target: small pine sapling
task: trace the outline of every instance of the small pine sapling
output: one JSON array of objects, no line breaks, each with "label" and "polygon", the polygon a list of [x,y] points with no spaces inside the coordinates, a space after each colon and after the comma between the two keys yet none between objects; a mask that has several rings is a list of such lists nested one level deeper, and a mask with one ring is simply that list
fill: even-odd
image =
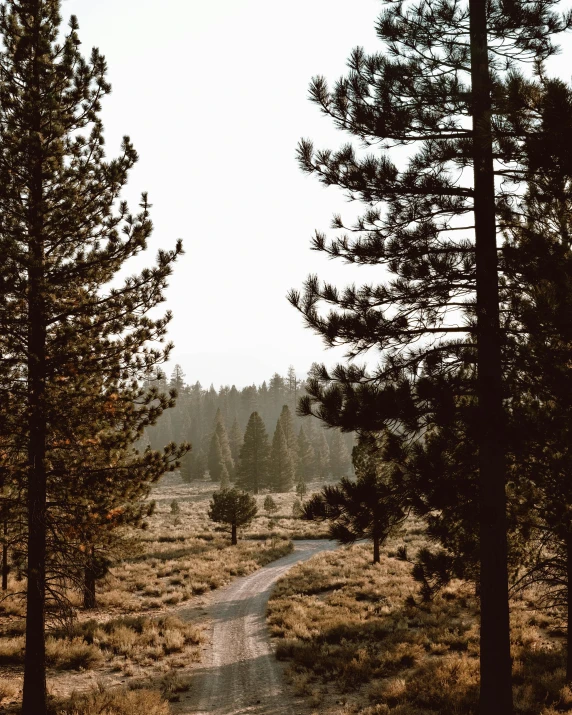
[{"label": "small pine sapling", "polygon": [[234,488],[232,489],[225,488],[215,492],[209,505],[208,517],[215,522],[230,525],[231,529],[231,545],[237,545],[237,528],[248,525],[253,520],[257,513],[257,508],[256,499],[247,493]]},{"label": "small pine sapling", "polygon": [[292,513],[294,518],[301,518],[304,512],[301,502],[298,498],[293,502],[292,509]]},{"label": "small pine sapling", "polygon": [[267,495],[264,501],[263,506],[264,509],[269,515],[275,513],[278,509],[278,507],[271,495]]},{"label": "small pine sapling", "polygon": [[306,483],[302,480],[300,480],[296,485],[296,490],[295,488],[296,493],[300,498],[302,502],[305,496],[307,492],[307,487]]}]

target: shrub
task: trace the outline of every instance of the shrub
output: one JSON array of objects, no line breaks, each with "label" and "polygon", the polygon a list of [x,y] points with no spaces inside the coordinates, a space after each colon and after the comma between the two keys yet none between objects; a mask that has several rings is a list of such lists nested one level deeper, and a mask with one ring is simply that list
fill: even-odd
[{"label": "shrub", "polygon": [[143,715],[169,715],[170,711],[168,704],[159,692],[150,690],[140,690],[128,691],[95,692],[82,696],[73,696],[68,703],[56,708],[57,715]]},{"label": "shrub", "polygon": [[14,683],[7,680],[0,680],[0,705],[4,701],[12,698],[16,696],[18,690]]},{"label": "shrub", "polygon": [[0,665],[13,665],[23,663],[23,659],[24,637],[16,637],[14,638],[0,639]]},{"label": "shrub", "polygon": [[296,485],[296,486],[295,490],[297,495],[303,500],[303,499],[306,494],[308,490],[307,489],[306,483],[302,480],[300,480]]},{"label": "shrub", "polygon": [[303,512],[303,508],[299,499],[296,499],[293,504],[292,507],[292,513],[295,518],[299,518],[302,516]]},{"label": "shrub", "polygon": [[267,495],[264,501],[263,506],[264,510],[269,514],[275,513],[278,509],[277,505],[275,501],[271,495]]},{"label": "shrub", "polygon": [[52,666],[61,670],[85,670],[94,668],[102,662],[102,653],[96,646],[86,643],[83,638],[77,637],[71,639],[56,639],[51,637],[46,640],[46,657],[48,665]]}]

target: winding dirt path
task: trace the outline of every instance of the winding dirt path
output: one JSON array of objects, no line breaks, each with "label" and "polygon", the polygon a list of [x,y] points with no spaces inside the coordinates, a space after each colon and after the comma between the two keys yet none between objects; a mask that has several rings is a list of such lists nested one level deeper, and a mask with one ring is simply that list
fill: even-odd
[{"label": "winding dirt path", "polygon": [[213,715],[290,715],[297,712],[288,701],[283,690],[281,669],[273,654],[266,624],[266,607],[274,583],[294,565],[322,551],[336,548],[336,542],[321,540],[294,541],[294,552],[250,575],[236,580],[229,586],[213,593],[212,598],[204,607],[212,624],[212,638],[210,647],[205,650],[203,664],[194,671],[190,689],[175,711],[179,715],[199,715],[205,713]]}]

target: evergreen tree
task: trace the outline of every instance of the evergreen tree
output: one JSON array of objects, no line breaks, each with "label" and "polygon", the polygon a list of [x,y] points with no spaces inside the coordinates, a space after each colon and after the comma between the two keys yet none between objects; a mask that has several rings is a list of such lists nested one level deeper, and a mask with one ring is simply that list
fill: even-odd
[{"label": "evergreen tree", "polygon": [[250,495],[235,489],[223,489],[214,493],[210,503],[208,515],[210,519],[216,522],[230,525],[231,529],[231,545],[237,545],[237,529],[248,524],[253,520],[257,513],[257,509],[256,500]]},{"label": "evergreen tree", "polygon": [[207,470],[207,460],[202,450],[199,447],[198,451],[193,450],[188,452],[181,460],[181,465],[180,470],[182,479],[185,483],[189,483],[194,480],[202,480],[204,477]]},{"label": "evergreen tree", "polygon": [[302,515],[306,520],[331,521],[330,536],[343,544],[350,544],[359,539],[370,539],[373,543],[373,563],[380,563],[380,547],[391,533],[392,529],[404,520],[404,512],[397,506],[394,513],[388,508],[389,496],[387,488],[372,475],[360,478],[354,482],[344,477],[337,486],[326,485],[320,493],[312,496],[302,508]]},{"label": "evergreen tree", "polygon": [[271,427],[279,417],[281,408],[285,401],[285,398],[287,393],[284,378],[277,373],[274,373],[269,382],[268,387],[269,410],[268,415],[267,429],[270,430]]},{"label": "evergreen tree", "polygon": [[[63,543],[58,542],[59,533],[52,528],[52,537],[49,543],[50,551],[56,551],[65,561],[65,566],[59,568],[60,574],[65,573],[67,583],[77,581],[83,595],[83,605],[85,609],[96,608],[96,581],[104,576],[113,558],[121,556],[125,552],[124,530],[121,526],[142,527],[149,506],[143,500],[148,496],[151,484],[156,481],[167,471],[173,471],[184,450],[172,448],[162,454],[148,450],[141,455],[130,449],[118,450],[117,446],[100,439],[98,451],[92,445],[88,454],[82,453],[81,459],[70,459],[69,447],[65,452],[62,462],[67,465],[68,477],[71,483],[60,491],[60,498],[65,498],[70,505],[65,510],[66,525]],[[73,563],[77,564],[77,574],[73,572]],[[112,459],[114,465],[110,476],[110,463]],[[53,560],[53,556],[48,559],[49,566]]]},{"label": "evergreen tree", "polygon": [[303,502],[303,500],[308,490],[307,489],[306,482],[303,480],[299,480],[296,485],[295,489],[296,493],[300,498]]},{"label": "evergreen tree", "polygon": [[229,444],[233,461],[236,467],[238,463],[240,451],[243,443],[243,435],[240,428],[238,421],[235,416],[229,435]]},{"label": "evergreen tree", "polygon": [[221,463],[220,476],[220,485],[222,489],[229,487],[230,483],[230,476],[227,469],[226,465],[223,460]]},{"label": "evergreen tree", "polygon": [[297,439],[297,460],[296,473],[297,481],[305,483],[312,478],[315,465],[314,451],[307,437],[303,427],[301,427]]},{"label": "evergreen tree", "polygon": [[228,471],[225,464],[222,453],[219,437],[216,431],[212,435],[208,455],[208,469],[211,481],[220,482],[224,467],[224,469],[228,478]]},{"label": "evergreen tree", "polygon": [[339,430],[334,430],[330,443],[329,448],[330,472],[335,479],[338,479],[342,476],[347,476],[350,469],[350,456],[341,433]]},{"label": "evergreen tree", "polygon": [[263,505],[265,511],[270,515],[274,513],[278,510],[278,506],[277,506],[275,501],[271,495],[266,495]]},{"label": "evergreen tree", "polygon": [[252,412],[245,433],[244,442],[240,450],[237,472],[237,482],[242,489],[258,494],[260,489],[268,483],[268,467],[269,451],[268,438],[264,424],[258,412]]},{"label": "evergreen tree", "polygon": [[295,469],[297,465],[297,440],[295,432],[294,422],[288,405],[283,405],[279,419],[291,459]]},{"label": "evergreen tree", "polygon": [[[351,262],[386,266],[393,275],[385,285],[350,287],[342,292],[310,276],[303,297],[294,291],[290,297],[312,327],[331,345],[349,345],[348,357],[355,357],[376,346],[384,359],[372,375],[354,366],[339,366],[331,376],[325,367],[309,386],[310,398],[303,406],[333,426],[356,430],[380,430],[392,423],[418,437],[432,418],[425,407],[424,372],[445,391],[451,361],[477,362],[479,488],[478,492],[481,617],[480,666],[481,677],[480,710],[488,715],[512,713],[509,636],[503,394],[496,224],[497,208],[507,211],[519,192],[509,182],[527,178],[522,163],[522,142],[535,118],[529,110],[530,85],[517,70],[518,63],[535,63],[541,74],[542,61],[556,52],[550,36],[572,25],[572,15],[558,16],[553,11],[556,1],[514,0],[387,3],[375,29],[386,51],[368,56],[360,47],[350,55],[350,73],[329,90],[324,78],[316,78],[311,85],[312,100],[341,128],[358,137],[362,144],[380,148],[382,155],[362,154],[348,144],[337,151],[315,151],[309,140],[300,143],[300,166],[327,185],[338,185],[368,205],[365,213],[348,231],[339,216],[333,221],[343,234],[329,244],[321,233],[316,235],[314,248]],[[410,147],[402,170],[392,161],[394,147]],[[493,156],[506,171],[495,195]],[[456,323],[454,308],[466,307],[472,318],[465,324]],[[468,330],[475,338],[471,350],[465,350]],[[325,318],[318,307],[324,300],[331,310]],[[471,180],[464,168],[473,168]]]},{"label": "evergreen tree", "polygon": [[294,477],[294,468],[291,457],[284,434],[280,419],[277,423],[273,438],[270,456],[269,481],[272,489],[276,492],[286,492],[290,491],[293,485]]},{"label": "evergreen tree", "polygon": [[297,402],[300,391],[300,380],[297,378],[295,369],[293,365],[290,365],[287,372],[287,378],[286,378],[288,393],[288,405],[292,412],[295,414],[297,407]]},{"label": "evergreen tree", "polygon": [[181,395],[183,391],[185,384],[184,380],[185,374],[182,368],[179,364],[176,364],[172,372],[170,380],[170,387],[177,391],[177,395]]},{"label": "evergreen tree", "polygon": [[292,516],[296,519],[298,519],[302,517],[304,513],[304,510],[301,502],[300,499],[295,499],[292,505]]},{"label": "evergreen tree", "polygon": [[164,412],[160,417],[156,423],[148,428],[148,434],[152,448],[156,450],[161,450],[167,445],[174,441],[173,426],[171,416],[171,410]]},{"label": "evergreen tree", "polygon": [[[167,357],[171,346],[159,351],[146,346],[147,341],[163,340],[170,315],[151,320],[146,313],[161,302],[172,264],[182,247],[160,252],[156,266],[117,284],[117,273],[127,260],[144,250],[152,228],[145,194],[135,216],[117,199],[137,156],[128,138],[124,139],[119,159],[104,161],[100,100],[110,91],[104,59],[95,49],[87,63],[80,54],[77,21],[72,17],[69,31],[60,36],[59,0],[8,0],[0,9],[0,33],[2,37],[0,103],[0,244],[4,261],[0,303],[2,369],[19,401],[22,417],[12,441],[19,447],[14,464],[5,464],[26,506],[27,611],[23,698],[23,715],[46,715],[45,649],[46,582],[64,562],[54,547],[65,545],[64,555],[77,552],[65,537],[66,522],[77,535],[79,523],[97,502],[105,503],[107,490],[114,491],[114,469],[107,469],[105,482],[96,464],[100,448],[96,436],[109,402],[123,404],[118,422],[127,419],[127,431],[107,428],[106,439],[122,453],[131,442],[140,438],[143,428],[157,419],[169,400],[139,386],[144,375]],[[75,458],[84,453],[86,462],[75,469],[76,482],[61,448],[68,441]],[[76,429],[74,421],[86,406],[93,408],[91,430]],[[82,499],[72,503],[66,498],[82,486]],[[154,478],[153,469],[140,471],[142,480]],[[139,415],[128,416],[137,403]]]},{"label": "evergreen tree", "polygon": [[330,452],[327,440],[323,429],[318,429],[316,442],[314,448],[315,470],[316,476],[323,481],[326,479],[330,472]]},{"label": "evergreen tree", "polygon": [[534,579],[544,580],[567,617],[567,681],[572,681],[572,519],[570,514],[572,465],[570,438],[572,431],[572,383],[569,366],[572,338],[570,319],[572,307],[572,155],[569,138],[572,127],[572,89],[560,81],[545,81],[535,97],[541,124],[525,144],[530,180],[520,220],[508,223],[505,252],[507,283],[520,286],[521,290],[510,293],[514,335],[513,352],[513,374],[515,399],[511,401],[512,427],[508,437],[511,472],[522,507],[519,515],[527,530],[534,529],[540,546],[538,560],[528,564]]},{"label": "evergreen tree", "polygon": [[229,440],[220,407],[216,411],[214,431],[218,437],[221,451],[222,459],[224,463],[227,474],[229,478],[234,474],[234,462],[232,456]]}]

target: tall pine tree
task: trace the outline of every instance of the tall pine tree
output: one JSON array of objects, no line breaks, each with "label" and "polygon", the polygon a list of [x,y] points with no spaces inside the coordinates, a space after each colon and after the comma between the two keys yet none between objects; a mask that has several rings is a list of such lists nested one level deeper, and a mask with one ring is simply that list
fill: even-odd
[{"label": "tall pine tree", "polygon": [[329,449],[330,471],[332,475],[336,480],[344,476],[348,476],[350,469],[350,456],[348,451],[342,434],[339,430],[335,430],[330,441]]},{"label": "tall pine tree", "polygon": [[[393,274],[386,284],[339,290],[310,276],[303,295],[293,292],[290,300],[330,345],[346,344],[349,357],[356,357],[375,346],[384,356],[373,375],[356,366],[339,366],[331,375],[325,368],[309,384],[310,397],[303,408],[342,429],[380,430],[391,424],[419,436],[431,420],[422,388],[424,371],[445,393],[450,363],[466,359],[477,363],[479,489],[478,493],[481,614],[480,670],[481,674],[480,708],[483,715],[506,715],[512,711],[508,604],[503,390],[496,221],[498,207],[508,207],[519,191],[512,183],[527,177],[522,164],[522,142],[531,120],[525,83],[517,70],[519,62],[538,67],[555,52],[550,36],[571,26],[572,16],[559,17],[553,10],[557,0],[426,1],[398,2],[387,2],[376,28],[385,52],[368,55],[359,47],[351,54],[349,75],[340,79],[331,92],[322,76],[311,82],[311,97],[337,125],[380,153],[364,153],[347,144],[338,151],[315,151],[310,141],[302,141],[298,152],[303,170],[318,176],[325,185],[338,185],[368,206],[354,226],[346,228],[338,215],[333,221],[342,234],[330,243],[318,232],[313,248],[351,262],[385,266]],[[401,169],[393,160],[393,148],[410,147]],[[455,317],[471,303],[472,318],[467,325]],[[505,182],[495,189],[494,155]],[[331,309],[325,317],[319,309],[323,300]],[[475,341],[463,339],[469,330]]]},{"label": "tall pine tree", "polygon": [[222,458],[226,472],[229,478],[233,477],[235,467],[228,436],[220,407],[217,409],[215,417],[214,432],[217,435],[220,447]]},{"label": "tall pine tree", "polygon": [[235,417],[229,433],[229,444],[233,461],[236,467],[238,461],[240,452],[243,442],[243,435],[236,417]]},{"label": "tall pine tree", "polygon": [[294,482],[294,467],[290,452],[282,427],[282,422],[278,420],[273,437],[270,456],[269,475],[269,480],[272,490],[276,492],[287,492],[291,490]]},{"label": "tall pine tree", "polygon": [[[0,99],[0,242],[4,263],[1,304],[3,366],[25,416],[13,441],[19,444],[18,466],[12,473],[21,476],[20,489],[26,498],[27,554],[27,605],[23,703],[23,715],[46,715],[45,645],[46,579],[49,573],[52,526],[61,524],[67,475],[54,457],[62,448],[62,435],[78,448],[81,440],[65,429],[86,395],[100,405],[114,393],[141,410],[140,421],[156,419],[165,403],[138,385],[144,374],[166,358],[171,347],[161,350],[146,347],[148,341],[163,339],[170,316],[152,320],[146,313],[161,301],[172,263],[182,248],[160,252],[155,268],[146,269],[110,289],[125,261],[144,250],[152,228],[145,194],[135,216],[117,199],[137,156],[128,138],[124,139],[119,158],[107,162],[104,157],[102,126],[99,116],[101,99],[110,91],[104,58],[94,49],[88,62],[80,55],[77,20],[72,18],[68,32],[60,37],[59,0],[8,0],[0,9],[0,32],[2,36]],[[135,435],[115,431],[110,437],[120,449]],[[82,438],[86,451],[90,443]]]},{"label": "tall pine tree", "polygon": [[323,429],[319,428],[316,431],[316,440],[314,444],[314,470],[317,476],[321,481],[325,480],[330,473],[330,452],[328,443]]},{"label": "tall pine tree", "polygon": [[279,419],[286,442],[294,468],[296,469],[297,461],[297,440],[293,417],[288,405],[283,405]]},{"label": "tall pine tree", "polygon": [[209,448],[208,457],[208,469],[211,481],[216,482],[220,482],[224,466],[227,477],[228,475],[228,470],[226,470],[225,464],[222,453],[219,436],[216,431],[212,435]]},{"label": "tall pine tree", "polygon": [[249,419],[239,457],[237,469],[237,483],[240,488],[258,494],[260,489],[268,484],[269,454],[268,436],[263,421],[257,412],[253,412]]},{"label": "tall pine tree", "polygon": [[314,470],[315,464],[314,455],[314,451],[306,434],[302,426],[297,437],[297,460],[296,473],[297,481],[307,483],[314,475]]}]

